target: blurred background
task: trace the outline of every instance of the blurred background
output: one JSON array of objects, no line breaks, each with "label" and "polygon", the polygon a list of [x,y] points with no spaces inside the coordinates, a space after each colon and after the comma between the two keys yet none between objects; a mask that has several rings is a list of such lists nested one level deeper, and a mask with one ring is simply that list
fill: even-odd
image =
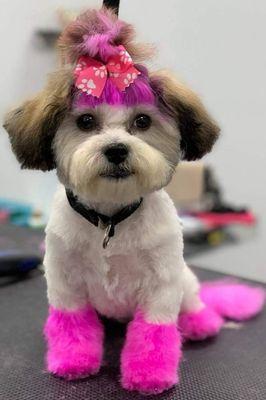
[{"label": "blurred background", "polygon": [[[180,208],[185,230],[187,260],[192,264],[266,282],[265,252],[266,244],[266,187],[264,178],[266,163],[265,151],[266,139],[264,120],[266,101],[266,58],[265,47],[266,27],[265,23],[266,5],[264,1],[239,0],[216,2],[209,0],[169,0],[165,1],[141,0],[121,0],[120,17],[134,24],[140,40],[156,43],[159,54],[152,64],[152,68],[169,67],[191,86],[201,97],[222,128],[222,135],[213,152],[204,159],[204,163],[182,167],[182,176],[175,177],[170,190],[174,200]],[[0,27],[0,43],[2,58],[0,78],[1,95],[0,100],[1,119],[8,108],[41,89],[48,73],[56,67],[57,61],[54,40],[68,18],[89,7],[101,7],[101,1],[79,0],[29,0],[25,2],[1,0]],[[2,220],[20,225],[43,226],[47,218],[52,197],[57,185],[55,172],[21,171],[11,150],[6,132],[1,127],[0,144],[0,211]],[[14,248],[29,231],[22,231],[20,239],[10,239]],[[187,198],[182,197],[182,182],[188,186]],[[7,244],[2,229],[2,251]],[[198,189],[190,192],[191,187]],[[8,231],[5,235],[14,235]]]}]

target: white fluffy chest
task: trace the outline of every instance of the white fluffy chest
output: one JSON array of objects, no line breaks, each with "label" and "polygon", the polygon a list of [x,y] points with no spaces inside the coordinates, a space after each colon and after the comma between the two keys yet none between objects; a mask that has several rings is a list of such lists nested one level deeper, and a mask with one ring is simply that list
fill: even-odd
[{"label": "white fluffy chest", "polygon": [[84,276],[88,292],[89,302],[96,308],[99,313],[108,317],[114,317],[120,319],[126,319],[131,317],[135,309],[138,295],[145,276],[145,272],[141,267],[139,254],[133,252],[126,255],[100,256],[93,258],[90,255],[88,262],[89,267],[84,267]]},{"label": "white fluffy chest", "polygon": [[[134,312],[137,306],[145,306],[147,302],[157,305],[159,301],[168,304],[168,299],[177,292],[179,277],[182,272],[183,262],[183,244],[181,228],[177,216],[175,207],[167,195],[162,191],[147,195],[139,209],[125,221],[121,222],[116,228],[115,236],[111,240],[107,248],[103,250],[102,243],[105,232],[91,224],[72,210],[66,200],[64,192],[60,191],[57,195],[49,223],[46,230],[47,234],[47,249],[45,259],[45,264],[49,302],[56,307],[64,307],[74,309],[82,307],[89,302],[100,314],[118,319],[130,318]],[[163,289],[168,285],[168,290]]]}]

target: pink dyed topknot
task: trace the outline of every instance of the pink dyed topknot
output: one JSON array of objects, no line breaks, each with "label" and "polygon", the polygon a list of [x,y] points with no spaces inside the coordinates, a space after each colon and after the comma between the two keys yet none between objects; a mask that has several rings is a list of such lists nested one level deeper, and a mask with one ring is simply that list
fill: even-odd
[{"label": "pink dyed topknot", "polygon": [[[109,9],[104,8],[100,10],[89,10],[79,16],[76,20],[69,24],[63,32],[59,40],[59,48],[61,52],[63,64],[68,63],[75,65],[79,57],[85,55],[93,58],[105,64],[111,57],[117,54],[119,45],[123,45],[130,55],[134,63],[145,60],[150,57],[153,51],[151,46],[140,44],[133,42],[135,33],[132,25],[118,19],[115,13]],[[73,108],[95,107],[100,104],[105,103],[112,105],[124,105],[130,107],[139,104],[155,104],[155,97],[153,91],[149,83],[148,73],[146,68],[140,65],[135,65],[141,73],[135,81],[121,93],[114,84],[108,80],[102,93],[98,98],[75,89],[72,104]]]},{"label": "pink dyed topknot", "polygon": [[75,63],[80,55],[86,55],[104,62],[117,53],[117,46],[122,45],[127,49],[134,62],[140,62],[145,60],[151,56],[153,52],[153,48],[144,44],[138,44],[133,42],[135,32],[132,25],[118,19],[115,13],[109,9],[104,8],[100,10],[89,10],[82,14],[75,20],[68,25],[63,32],[59,40],[59,48],[61,52],[63,63]]}]

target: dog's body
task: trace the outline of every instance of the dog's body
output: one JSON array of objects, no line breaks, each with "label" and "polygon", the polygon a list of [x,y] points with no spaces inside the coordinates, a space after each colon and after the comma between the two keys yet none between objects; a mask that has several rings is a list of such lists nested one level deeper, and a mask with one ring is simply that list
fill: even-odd
[{"label": "dog's body", "polygon": [[[181,332],[184,339],[200,340],[217,334],[223,324],[223,317],[244,319],[255,315],[262,307],[263,295],[260,291],[236,285],[208,288],[200,293],[197,279],[184,262],[182,229],[175,207],[163,188],[168,184],[180,159],[195,160],[209,152],[218,136],[219,130],[199,99],[191,90],[164,71],[149,73],[145,67],[135,63],[147,56],[147,50],[133,42],[133,28],[107,10],[97,11],[93,10],[85,13],[67,27],[61,36],[62,68],[52,75],[43,91],[6,116],[5,127],[9,134],[12,147],[22,167],[46,171],[55,168],[62,186],[56,195],[50,219],[46,231],[46,252],[44,261],[50,307],[45,332],[48,347],[47,368],[52,373],[67,379],[81,378],[98,372],[102,363],[104,343],[104,329],[100,319],[101,315],[121,320],[130,320],[121,359],[122,384],[124,388],[147,393],[159,393],[178,382],[177,371],[181,357]],[[92,211],[97,217],[97,224],[91,223],[68,199],[76,198],[79,209]],[[126,211],[131,213],[114,224],[115,215]],[[104,219],[110,223],[105,226],[107,238],[111,238],[107,248],[104,240]]]},{"label": "dog's body", "polygon": [[201,303],[198,297],[198,284],[194,276],[185,264],[183,258],[183,245],[182,228],[174,205],[164,190],[160,190],[145,196],[139,209],[127,220],[120,223],[117,227],[115,236],[104,251],[102,247],[104,231],[91,224],[73,210],[67,200],[65,191],[62,186],[56,195],[49,223],[46,229],[46,239],[47,249],[44,261],[48,286],[48,296],[50,304],[57,308],[63,308],[71,310],[83,308],[89,303],[102,315],[120,320],[131,320],[138,308],[144,309],[150,322],[163,323],[176,322],[181,307],[182,311],[194,311],[200,308]]}]

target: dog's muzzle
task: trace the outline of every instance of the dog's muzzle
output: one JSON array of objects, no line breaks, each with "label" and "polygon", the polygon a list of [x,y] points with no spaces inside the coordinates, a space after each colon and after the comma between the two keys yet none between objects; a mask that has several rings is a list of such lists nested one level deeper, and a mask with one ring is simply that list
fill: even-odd
[{"label": "dog's muzzle", "polygon": [[121,143],[114,143],[104,148],[103,153],[108,161],[109,166],[107,171],[101,174],[102,177],[112,179],[124,179],[128,177],[133,174],[130,168],[126,164],[127,159],[129,154],[129,148],[125,144]]},{"label": "dog's muzzle", "polygon": [[105,148],[103,152],[108,161],[113,164],[118,165],[124,162],[127,158],[129,153],[129,149],[128,148],[125,144],[121,143],[114,143]]}]

